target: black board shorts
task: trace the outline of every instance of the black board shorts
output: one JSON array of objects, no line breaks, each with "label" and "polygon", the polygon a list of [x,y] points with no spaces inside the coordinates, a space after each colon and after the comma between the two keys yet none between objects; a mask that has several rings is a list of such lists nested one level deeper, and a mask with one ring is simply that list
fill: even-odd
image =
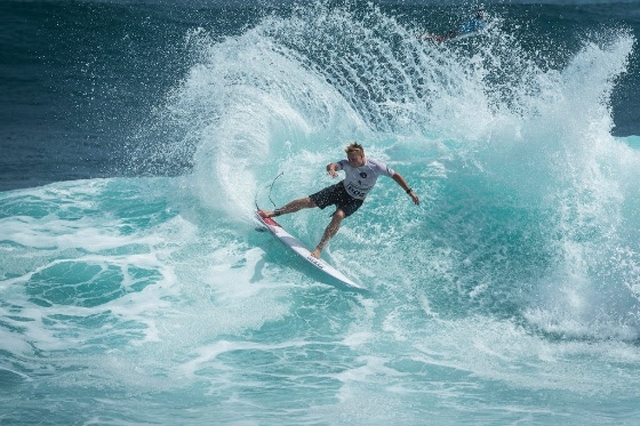
[{"label": "black board shorts", "polygon": [[325,188],[309,196],[320,209],[323,209],[330,205],[336,205],[337,209],[341,209],[344,213],[346,218],[353,213],[363,204],[363,200],[357,199],[350,196],[346,191],[343,184],[343,181]]}]

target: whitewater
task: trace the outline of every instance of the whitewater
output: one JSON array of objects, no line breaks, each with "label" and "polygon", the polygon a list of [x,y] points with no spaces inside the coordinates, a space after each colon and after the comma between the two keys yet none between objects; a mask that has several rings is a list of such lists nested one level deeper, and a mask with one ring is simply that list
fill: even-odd
[{"label": "whitewater", "polygon": [[[633,33],[622,26],[584,32],[578,49],[527,50],[497,13],[494,32],[445,44],[420,42],[418,24],[395,19],[372,5],[355,11],[316,4],[293,9],[289,16],[271,15],[237,35],[220,37],[203,28],[191,28],[183,34],[190,67],[141,124],[129,146],[130,166],[139,176],[74,180],[0,192],[0,424],[189,424],[288,425],[457,424],[633,425],[640,419],[637,384],[640,380],[640,154],[636,137],[612,137],[611,94],[637,46]],[[327,280],[270,235],[256,230],[255,201],[269,209],[333,184],[324,165],[344,158],[343,148],[353,140],[363,144],[368,154],[401,172],[422,200],[417,208],[392,179],[380,179],[360,210],[347,219],[322,256],[369,290],[351,291]],[[278,220],[309,247],[319,241],[331,212],[309,209]],[[160,162],[193,165],[187,172],[174,176],[149,176],[144,173]]]}]

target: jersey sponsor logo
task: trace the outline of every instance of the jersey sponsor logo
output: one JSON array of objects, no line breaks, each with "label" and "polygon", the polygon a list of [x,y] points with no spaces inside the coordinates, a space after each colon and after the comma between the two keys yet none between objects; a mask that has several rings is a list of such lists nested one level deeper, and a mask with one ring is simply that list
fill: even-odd
[{"label": "jersey sponsor logo", "polygon": [[358,187],[353,184],[354,183],[349,183],[346,187],[347,192],[353,197],[355,198],[359,198],[360,199],[365,197],[368,192],[369,192],[370,188]]}]

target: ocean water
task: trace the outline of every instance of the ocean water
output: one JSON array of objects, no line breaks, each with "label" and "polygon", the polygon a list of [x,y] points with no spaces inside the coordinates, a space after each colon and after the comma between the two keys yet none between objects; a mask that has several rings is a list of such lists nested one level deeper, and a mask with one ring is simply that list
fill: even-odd
[{"label": "ocean water", "polygon": [[[494,26],[488,34],[442,44],[418,41],[417,33],[446,31],[465,22],[478,5],[470,2],[253,2],[5,1],[0,3],[0,346],[0,425],[87,425],[180,424],[289,425],[636,425],[640,420],[640,111],[639,64],[640,5],[636,2],[566,1],[483,3]],[[401,173],[423,200],[418,208],[391,179],[382,178],[358,213],[347,219],[322,256],[369,290],[351,291],[313,271],[269,234],[256,231],[255,202],[269,209],[333,183],[323,167],[344,157],[342,149],[353,139]],[[310,247],[320,238],[331,212],[308,209],[278,220]]]}]

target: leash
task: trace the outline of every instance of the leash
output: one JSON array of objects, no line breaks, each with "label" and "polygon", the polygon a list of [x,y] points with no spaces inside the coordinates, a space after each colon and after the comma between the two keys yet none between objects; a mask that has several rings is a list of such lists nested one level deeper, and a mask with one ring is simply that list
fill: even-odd
[{"label": "leash", "polygon": [[[281,177],[284,173],[285,172],[281,172],[274,178],[271,184],[265,186],[265,188],[269,188],[269,191],[268,196],[269,200],[273,205],[276,209],[276,205],[271,196],[273,188],[275,184],[277,179]],[[258,195],[258,191],[256,191],[255,200],[254,200],[256,208],[257,209],[259,210],[258,202],[257,201]]]}]

